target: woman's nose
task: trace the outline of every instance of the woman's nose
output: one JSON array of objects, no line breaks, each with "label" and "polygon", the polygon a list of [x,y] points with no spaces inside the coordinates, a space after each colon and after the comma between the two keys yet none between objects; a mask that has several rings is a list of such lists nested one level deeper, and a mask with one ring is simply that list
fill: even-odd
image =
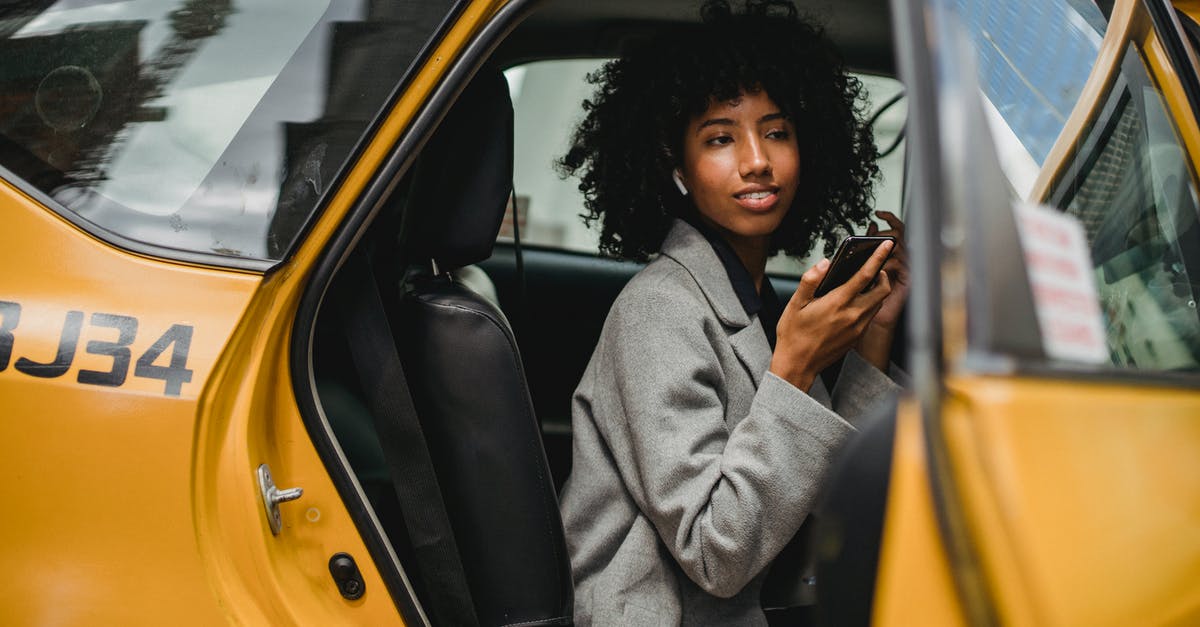
[{"label": "woman's nose", "polygon": [[752,138],[742,144],[742,151],[739,168],[741,176],[745,177],[769,174],[771,170],[770,160],[761,141],[756,138]]}]

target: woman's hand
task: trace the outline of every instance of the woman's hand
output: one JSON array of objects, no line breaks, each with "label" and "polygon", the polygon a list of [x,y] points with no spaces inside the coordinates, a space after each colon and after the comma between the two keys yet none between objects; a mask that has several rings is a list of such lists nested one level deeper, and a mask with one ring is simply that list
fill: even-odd
[{"label": "woman's hand", "polygon": [[[813,294],[830,267],[829,260],[823,260],[804,274],[797,289],[786,306],[777,326],[777,342],[769,370],[804,391],[809,390],[819,373],[842,357],[852,347],[857,345],[892,290],[890,278],[883,270],[884,261],[893,245],[890,241],[879,246],[859,271],[848,281],[820,298],[814,299]],[[868,289],[874,279],[878,281]]]},{"label": "woman's hand", "polygon": [[882,371],[886,372],[899,318],[910,291],[910,276],[907,251],[904,241],[905,224],[894,214],[886,211],[877,211],[876,215],[885,221],[890,227],[886,230],[880,231],[875,223],[869,224],[867,235],[891,236],[896,238],[896,247],[883,269],[890,279],[892,290],[884,300],[878,312],[871,322],[855,348],[862,357]]},{"label": "woman's hand", "polygon": [[892,291],[885,299],[881,308],[872,322],[872,326],[894,329],[909,293],[910,283],[910,276],[907,251],[904,239],[905,224],[894,214],[886,211],[877,211],[876,215],[888,223],[889,229],[880,231],[873,221],[868,227],[867,235],[891,236],[896,238],[896,246],[891,256],[883,267],[892,284]]}]

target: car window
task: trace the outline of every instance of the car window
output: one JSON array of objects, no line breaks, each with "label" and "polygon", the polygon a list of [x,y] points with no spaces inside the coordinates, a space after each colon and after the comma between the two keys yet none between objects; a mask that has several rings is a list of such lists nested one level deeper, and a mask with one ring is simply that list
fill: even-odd
[{"label": "car window", "polygon": [[[554,167],[555,160],[565,153],[572,131],[583,116],[582,103],[594,90],[585,77],[605,63],[603,59],[539,61],[514,67],[505,72],[513,99],[515,114],[514,190],[517,224],[522,242],[592,254],[598,253],[598,231],[587,228],[581,217],[584,211],[584,198],[577,188],[578,180],[560,178]],[[878,113],[874,126],[876,142],[881,152],[889,151],[879,162],[883,178],[876,184],[876,208],[900,213],[903,160],[903,129],[906,112],[900,83],[892,78],[859,74],[868,97],[862,106],[868,116]],[[767,264],[769,273],[797,276],[823,254],[819,249],[802,260],[778,255]],[[511,239],[513,213],[511,206],[500,234],[501,240]],[[894,99],[892,106],[882,107]]]},{"label": "car window", "polygon": [[1048,200],[1082,223],[1090,249],[1112,364],[1154,370],[1200,370],[1200,319],[1197,312],[1197,298],[1200,294],[1200,226],[1198,219],[1196,178],[1160,92],[1150,78],[1139,50],[1131,44],[1126,49],[1119,73],[1088,132]]},{"label": "car window", "polygon": [[58,2],[7,3],[0,16],[0,175],[35,189],[68,218],[100,236],[128,246],[151,245],[155,254],[202,253],[212,258],[276,260],[284,256],[349,159],[354,148],[428,38],[448,12],[451,0],[410,1],[395,8],[361,0],[268,0],[236,4],[228,0],[62,0]]},{"label": "car window", "polygon": [[[1032,203],[1050,209],[1064,227],[1063,247],[1052,260],[1023,231],[1020,245],[1033,293],[1032,305],[1041,321],[1041,345],[1048,360],[1058,366],[1073,362],[1156,371],[1200,371],[1200,321],[1196,302],[1200,289],[1200,229],[1198,225],[1197,176],[1174,116],[1195,116],[1191,106],[1169,105],[1155,77],[1174,74],[1166,56],[1151,64],[1144,46],[1154,25],[1143,4],[1123,7],[1117,29],[1097,4],[1086,0],[1016,0],[1007,4],[975,0],[945,0],[937,4],[943,22],[959,27],[974,53],[971,65],[990,138],[1014,204]],[[999,334],[1028,322],[1022,316],[976,315]],[[1047,324],[1049,310],[1075,312],[1087,324]],[[1049,290],[1042,271],[1057,264],[1060,269],[1080,269],[1058,275],[1073,277]],[[1067,231],[1081,234],[1078,254],[1067,253]],[[943,81],[953,86],[952,64],[942,60]],[[1028,212],[1018,207],[1016,217],[1022,229],[1030,229]],[[1063,354],[1058,345],[1082,348],[1077,355]]]},{"label": "car window", "polygon": [[950,6],[958,15],[974,46],[982,100],[1004,173],[1017,196],[1026,197],[1082,92],[1090,72],[1096,61],[1107,23],[1099,8],[1089,0],[1014,0],[1010,2],[990,2],[979,0],[949,0],[941,4]]}]

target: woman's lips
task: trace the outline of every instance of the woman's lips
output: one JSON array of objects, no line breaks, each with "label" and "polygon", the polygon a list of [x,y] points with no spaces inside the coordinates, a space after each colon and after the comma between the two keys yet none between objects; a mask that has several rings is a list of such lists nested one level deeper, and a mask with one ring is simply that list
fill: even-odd
[{"label": "woman's lips", "polygon": [[748,192],[742,192],[734,195],[735,201],[744,208],[753,211],[763,211],[768,210],[774,207],[778,200],[777,192],[771,190],[757,190]]}]

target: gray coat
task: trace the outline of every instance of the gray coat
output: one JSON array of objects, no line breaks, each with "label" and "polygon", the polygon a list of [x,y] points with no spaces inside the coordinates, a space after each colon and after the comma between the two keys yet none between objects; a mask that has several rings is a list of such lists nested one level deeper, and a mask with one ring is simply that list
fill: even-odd
[{"label": "gray coat", "polygon": [[677,220],[662,246],[662,254],[634,277],[613,304],[597,346],[573,399],[573,471],[562,493],[561,506],[575,584],[576,625],[765,625],[759,599],[764,571],[808,515],[832,455],[854,430],[853,425],[882,395],[899,389],[889,378],[851,352],[831,397],[819,379],[807,394],[767,371],[772,353],[760,323],[747,316],[709,242],[691,226]]}]

